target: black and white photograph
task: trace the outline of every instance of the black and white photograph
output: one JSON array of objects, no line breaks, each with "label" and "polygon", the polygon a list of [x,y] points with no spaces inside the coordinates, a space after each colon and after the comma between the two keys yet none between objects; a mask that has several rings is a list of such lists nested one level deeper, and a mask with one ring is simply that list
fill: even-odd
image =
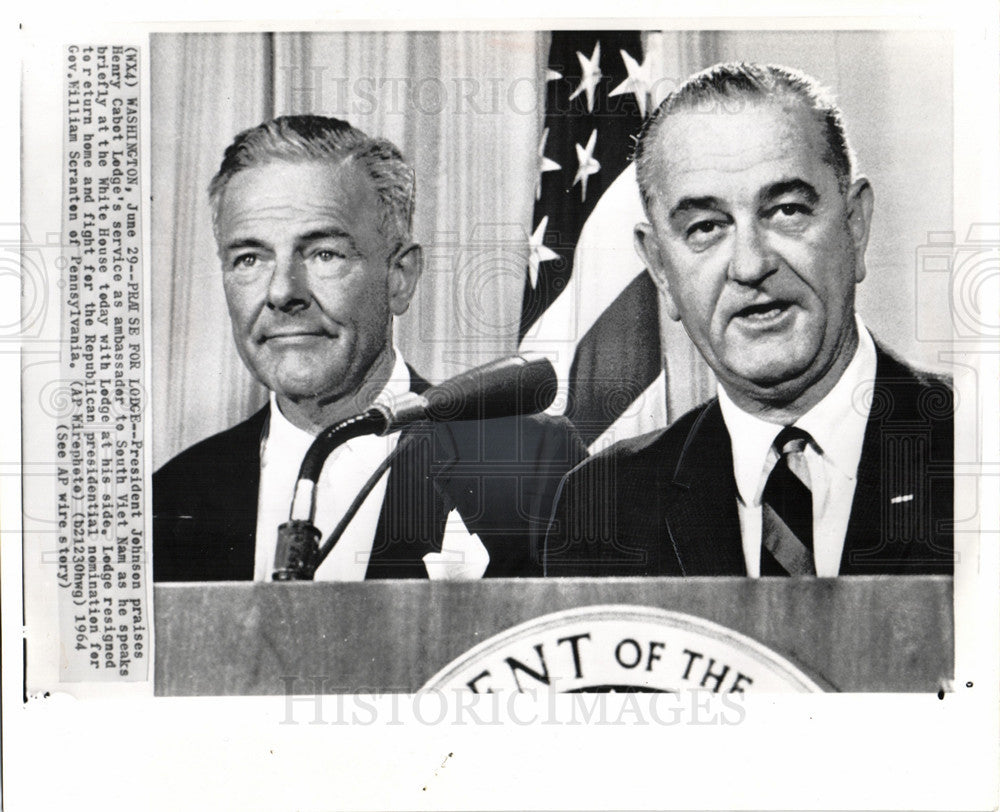
[{"label": "black and white photograph", "polygon": [[[935,227],[952,222],[952,38],[941,32],[608,31],[160,34],[151,37],[153,164],[153,576],[158,585],[158,693],[281,693],[290,677],[321,673],[345,693],[386,678],[385,689],[415,691],[459,650],[553,608],[636,602],[721,623],[792,659],[810,678],[833,690],[937,690],[952,677],[953,469],[954,408],[949,365],[949,302],[931,265]],[[733,664],[724,678],[677,649],[672,662],[633,672],[625,653],[558,646],[559,624],[548,646],[529,635],[505,676],[518,687],[590,687],[760,689]],[[307,592],[231,585],[301,579],[325,583]],[[426,616],[459,617],[470,599],[488,611],[428,631]],[[586,658],[605,658],[621,673],[586,677]],[[417,584],[429,579],[466,582],[433,597]],[[348,640],[327,652],[308,639],[332,630]],[[498,585],[492,578],[594,578]],[[726,583],[646,579],[722,576]],[[429,421],[411,403],[438,402]]]},{"label": "black and white photograph", "polygon": [[[996,22],[981,10],[951,19],[940,9],[875,17],[561,16],[464,21],[447,15],[296,22],[28,25],[22,37],[21,214],[6,227],[20,259],[20,316],[10,337],[20,356],[19,530],[4,533],[4,711],[33,751],[71,727],[131,774],[104,805],[165,807],[314,808],[988,808],[997,801],[997,299],[1000,273],[997,166]],[[15,802],[69,797],[19,781]],[[85,764],[59,768],[82,781]]]}]

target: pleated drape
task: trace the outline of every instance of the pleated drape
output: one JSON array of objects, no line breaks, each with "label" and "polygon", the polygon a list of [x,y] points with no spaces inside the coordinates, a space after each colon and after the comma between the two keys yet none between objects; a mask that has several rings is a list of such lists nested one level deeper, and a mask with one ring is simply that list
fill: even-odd
[{"label": "pleated drape", "polygon": [[269,117],[272,111],[271,48],[268,35],[184,35],[152,38],[153,215],[152,228],[152,345],[154,416],[154,463],[157,467],[186,446],[245,417],[263,398],[263,390],[243,369],[232,340],[208,206],[207,185],[219,165],[223,151],[236,133]]}]

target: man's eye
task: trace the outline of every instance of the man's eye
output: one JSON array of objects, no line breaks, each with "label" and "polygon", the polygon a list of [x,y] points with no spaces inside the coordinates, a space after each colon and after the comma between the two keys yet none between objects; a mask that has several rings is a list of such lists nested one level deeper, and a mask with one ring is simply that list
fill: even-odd
[{"label": "man's eye", "polygon": [[801,215],[807,215],[811,214],[811,210],[805,205],[798,203],[785,203],[777,206],[772,210],[772,216],[791,217],[795,217]]},{"label": "man's eye", "polygon": [[331,262],[344,259],[346,258],[341,252],[329,249],[323,249],[315,252],[313,256],[321,262]]},{"label": "man's eye", "polygon": [[697,233],[709,234],[718,227],[718,224],[710,221],[704,221],[695,224],[688,228],[688,236]]},{"label": "man's eye", "polygon": [[722,236],[725,223],[714,220],[696,221],[685,229],[685,238],[689,244],[695,247],[704,247],[712,243]]},{"label": "man's eye", "polygon": [[256,255],[250,254],[245,254],[236,257],[233,261],[232,265],[233,269],[251,268],[257,264],[258,258]]}]

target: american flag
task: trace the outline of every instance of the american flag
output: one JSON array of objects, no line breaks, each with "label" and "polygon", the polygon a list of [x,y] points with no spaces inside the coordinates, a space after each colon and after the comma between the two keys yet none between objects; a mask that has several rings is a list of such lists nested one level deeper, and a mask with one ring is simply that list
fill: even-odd
[{"label": "american flag", "polygon": [[520,329],[521,348],[549,355],[560,377],[560,395],[554,407],[572,420],[591,449],[666,425],[666,387],[660,343],[657,290],[631,247],[633,225],[643,219],[631,158],[635,138],[650,110],[650,79],[638,31],[570,32],[553,32],[546,78],[546,112],[538,152],[538,179]]}]

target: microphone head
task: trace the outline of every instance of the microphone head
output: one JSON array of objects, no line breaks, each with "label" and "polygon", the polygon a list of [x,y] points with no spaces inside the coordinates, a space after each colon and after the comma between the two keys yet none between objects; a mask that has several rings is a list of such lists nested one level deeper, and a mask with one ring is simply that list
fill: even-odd
[{"label": "microphone head", "polygon": [[441,421],[488,419],[543,412],[555,399],[558,383],[554,368],[546,357],[535,354],[523,354],[496,360],[467,371],[425,391],[423,397],[427,403],[426,419]]}]

